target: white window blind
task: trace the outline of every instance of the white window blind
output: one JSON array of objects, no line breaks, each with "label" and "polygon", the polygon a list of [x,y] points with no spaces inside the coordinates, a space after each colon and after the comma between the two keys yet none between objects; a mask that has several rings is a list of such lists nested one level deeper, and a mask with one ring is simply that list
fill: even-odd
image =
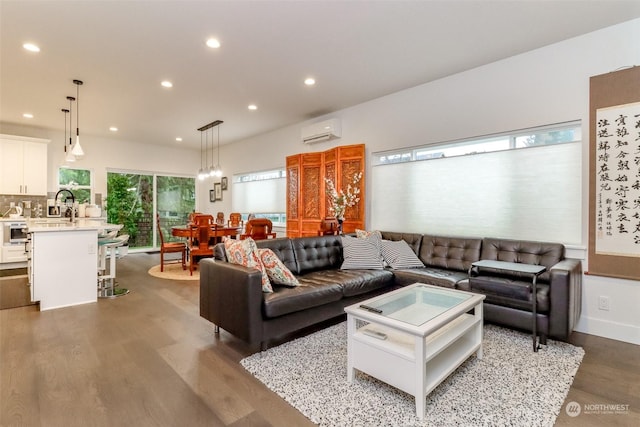
[{"label": "white window blind", "polygon": [[255,212],[268,213],[286,212],[286,201],[285,197],[286,185],[286,178],[278,178],[276,179],[271,179],[241,182],[234,182],[232,189],[233,193],[232,202],[232,208],[234,212],[249,213]]},{"label": "white window blind", "polygon": [[507,238],[577,244],[581,244],[581,144],[573,142],[464,156],[374,166],[372,175],[371,227],[378,230],[411,232],[440,235]]}]

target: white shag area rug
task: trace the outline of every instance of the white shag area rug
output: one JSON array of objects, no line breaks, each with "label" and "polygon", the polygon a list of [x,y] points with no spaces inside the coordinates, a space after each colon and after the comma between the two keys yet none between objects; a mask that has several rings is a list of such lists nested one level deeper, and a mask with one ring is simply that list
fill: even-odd
[{"label": "white shag area rug", "polygon": [[551,340],[536,353],[532,351],[531,335],[491,325],[484,326],[483,357],[480,361],[473,355],[427,397],[426,418],[421,421],[416,417],[414,397],[360,372],[351,385],[347,383],[347,361],[346,322],[250,356],[239,362],[251,373],[273,391],[283,398],[313,422],[322,426],[518,426],[553,426],[584,355],[584,349],[565,343]]}]

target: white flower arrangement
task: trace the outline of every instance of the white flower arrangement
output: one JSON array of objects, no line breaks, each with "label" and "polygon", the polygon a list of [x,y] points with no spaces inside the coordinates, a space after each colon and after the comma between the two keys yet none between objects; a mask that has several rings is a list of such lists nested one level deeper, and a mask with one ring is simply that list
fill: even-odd
[{"label": "white flower arrangement", "polygon": [[348,184],[345,192],[341,189],[337,191],[333,182],[331,179],[325,178],[327,189],[327,194],[330,199],[330,210],[338,220],[343,220],[347,208],[355,206],[360,200],[359,196],[360,190],[358,184],[362,177],[362,171],[353,176],[352,182]]}]

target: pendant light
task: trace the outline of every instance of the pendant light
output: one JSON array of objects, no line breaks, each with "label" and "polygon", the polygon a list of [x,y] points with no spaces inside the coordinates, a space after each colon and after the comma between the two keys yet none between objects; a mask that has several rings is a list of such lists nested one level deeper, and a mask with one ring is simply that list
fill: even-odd
[{"label": "pendant light", "polygon": [[[219,128],[218,131],[218,165],[214,168],[209,168],[204,170],[205,176],[212,176],[221,177],[222,173],[219,163]],[[202,132],[213,128],[214,127],[218,126],[224,122],[220,120],[217,120],[203,126],[197,130],[201,132],[201,151],[202,149]],[[213,164],[213,134],[211,143],[212,147],[211,152],[212,150],[212,166]],[[206,163],[208,160],[208,156],[205,161]],[[208,132],[207,134],[207,142],[208,140]],[[208,148],[208,141],[207,146]],[[203,171],[203,169],[200,170]]]},{"label": "pendant light", "polygon": [[220,150],[219,145],[220,139],[219,130],[220,132],[220,128],[218,125],[217,132],[218,132],[217,139],[217,163],[214,169],[214,175],[217,177],[221,177],[223,173],[220,164]]},{"label": "pendant light", "polygon": [[73,146],[72,151],[73,155],[75,155],[77,159],[81,159],[84,155],[84,152],[80,144],[79,131],[79,87],[84,83],[80,80],[73,80],[73,82],[77,87],[77,94],[76,98],[78,102],[76,113],[76,140]]},{"label": "pendant light", "polygon": [[203,167],[202,156],[202,132],[201,130],[200,135],[201,142],[200,153],[201,161],[200,168],[198,172],[198,179],[201,181],[205,179],[206,175],[205,171]]},{"label": "pendant light", "polygon": [[[61,110],[65,115],[65,119],[64,117],[65,123],[64,137],[63,141],[65,157],[65,161],[70,162],[76,161],[75,160],[75,156],[69,152],[67,152],[67,142],[66,144],[67,138],[67,114],[71,111],[68,109],[64,108]],[[72,157],[69,161],[68,157],[70,156]]]},{"label": "pendant light", "polygon": [[71,137],[72,129],[72,103],[76,98],[67,95],[67,100],[69,100],[69,110],[66,110],[70,113],[69,116],[69,144],[67,149],[66,140],[66,115],[65,118],[65,162],[76,162],[76,156],[72,152],[72,135]]},{"label": "pendant light", "polygon": [[[214,177],[215,175],[215,171],[213,165],[213,131],[212,129],[211,142],[211,161],[210,165],[208,169],[208,174],[210,177]],[[208,134],[208,129],[207,132]]]}]

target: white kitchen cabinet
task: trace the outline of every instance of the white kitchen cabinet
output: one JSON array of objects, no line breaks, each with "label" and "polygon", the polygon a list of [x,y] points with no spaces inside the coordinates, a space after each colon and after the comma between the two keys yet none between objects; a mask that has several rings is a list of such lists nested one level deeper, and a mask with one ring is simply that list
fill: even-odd
[{"label": "white kitchen cabinet", "polygon": [[47,195],[47,145],[49,140],[6,135],[0,135],[0,194],[23,195]]},{"label": "white kitchen cabinet", "polygon": [[25,249],[25,244],[21,243],[22,244],[6,245],[2,246],[2,251],[1,262],[6,263],[27,262],[27,253]]}]

